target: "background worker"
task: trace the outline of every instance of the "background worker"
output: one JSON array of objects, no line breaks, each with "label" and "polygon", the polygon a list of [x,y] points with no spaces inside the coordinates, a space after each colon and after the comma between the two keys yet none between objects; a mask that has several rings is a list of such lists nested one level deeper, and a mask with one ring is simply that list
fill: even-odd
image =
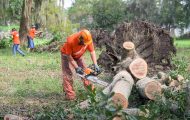
[{"label": "background worker", "polygon": [[11,34],[13,38],[13,44],[12,51],[14,56],[15,56],[17,51],[23,56],[25,56],[24,52],[19,49],[20,44],[19,35],[18,31],[14,28],[13,28],[11,32]]},{"label": "background worker", "polygon": [[28,52],[32,51],[34,48],[35,47],[34,42],[35,35],[42,33],[41,31],[37,31],[35,25],[32,25],[31,30],[30,28],[29,33],[27,37],[28,41]]},{"label": "background worker", "polygon": [[[73,85],[73,78],[72,68],[74,68],[77,74],[84,74],[84,71],[87,67],[84,61],[83,55],[86,51],[87,50],[90,52],[91,58],[93,62],[95,68],[95,72],[99,72],[100,70],[99,66],[97,65],[97,61],[93,43],[91,34],[88,30],[84,29],[85,30],[82,30],[69,36],[66,41],[61,48],[61,57],[62,63],[63,81],[63,88],[66,94],[66,99],[69,100],[74,100],[76,97],[75,90],[74,92]],[[86,86],[90,85],[90,83],[89,81],[84,79],[83,82],[84,82],[84,86]]]}]

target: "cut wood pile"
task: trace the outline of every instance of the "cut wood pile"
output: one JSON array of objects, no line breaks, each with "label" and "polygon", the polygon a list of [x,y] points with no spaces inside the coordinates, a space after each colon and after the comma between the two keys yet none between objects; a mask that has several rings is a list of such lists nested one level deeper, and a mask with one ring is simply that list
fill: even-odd
[{"label": "cut wood pile", "polygon": [[[140,102],[150,100],[158,100],[158,98],[162,98],[163,102],[167,102],[165,97],[162,93],[164,92],[163,91],[169,90],[173,92],[175,91],[179,91],[185,88],[186,88],[189,93],[189,85],[188,87],[185,80],[182,75],[178,75],[175,79],[163,72],[157,72],[157,74],[152,77],[148,77],[148,65],[146,61],[138,54],[133,43],[134,42],[125,41],[122,46],[125,49],[122,51],[124,55],[125,53],[125,57],[113,67],[112,66],[112,71],[115,71],[115,74],[110,84],[103,89],[103,93],[108,96],[111,96],[108,100],[108,105],[111,104],[117,107],[120,106],[123,108],[123,112],[124,112],[130,115],[140,116],[144,116],[149,112],[147,108],[146,113],[138,108],[135,107],[139,107],[134,105],[133,106],[134,99],[136,102]],[[179,108],[177,101],[172,101],[171,105],[168,109],[171,111],[176,112]],[[130,96],[136,96],[132,92],[134,88],[132,87],[135,87],[141,97],[135,99],[134,98],[132,103],[129,99]],[[80,104],[82,109],[84,109],[89,106],[89,105],[88,101],[86,101],[81,104]],[[121,119],[121,117],[117,116],[113,119]],[[186,109],[187,113],[189,112],[189,109]],[[187,97],[187,102],[189,99],[189,97]]]},{"label": "cut wood pile", "polygon": [[130,41],[134,43],[136,47],[136,52],[148,63],[149,69],[149,74],[153,74],[159,71],[165,71],[170,68],[171,62],[170,64],[171,55],[176,53],[176,50],[174,46],[172,37],[170,37],[169,32],[153,24],[143,21],[135,21],[131,23],[124,22],[117,27],[114,31],[110,33],[101,29],[94,32],[93,38],[95,42],[98,47],[102,47],[105,46],[106,50],[102,52],[100,56],[99,55],[98,63],[106,70],[110,72],[111,71],[110,67],[114,67],[118,63],[122,61],[126,57],[127,53],[122,46],[122,44],[126,41]]}]

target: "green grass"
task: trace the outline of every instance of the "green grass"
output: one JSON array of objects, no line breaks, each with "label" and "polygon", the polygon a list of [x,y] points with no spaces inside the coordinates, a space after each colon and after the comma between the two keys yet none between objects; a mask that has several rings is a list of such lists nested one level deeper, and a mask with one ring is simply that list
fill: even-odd
[{"label": "green grass", "polygon": [[180,40],[175,40],[174,43],[177,48],[190,48],[190,39],[184,39],[186,40],[182,39]]},{"label": "green grass", "polygon": [[0,31],[11,31],[13,29],[11,28],[16,28],[18,30],[19,29],[19,25],[12,25],[8,26],[0,26]]},{"label": "green grass", "polygon": [[[6,49],[0,49],[0,56],[1,54],[0,61],[0,116],[9,113],[14,113],[14,111],[21,112],[17,110],[19,105],[19,107],[24,105],[25,112],[23,114],[29,114],[39,110],[44,106],[49,106],[53,104],[61,103],[69,107],[68,102],[64,100],[64,97],[62,85],[62,76],[60,54],[59,52],[55,53],[50,53],[46,52],[42,53],[28,53],[24,50],[27,56],[23,57],[18,54],[16,56],[12,56],[11,47]],[[81,81],[79,78],[75,78],[74,85],[75,90],[78,97],[81,97],[81,91],[84,92],[85,90]],[[92,64],[88,52],[85,56],[88,64]],[[30,109],[26,108],[25,107],[30,107]],[[5,107],[1,107],[2,104]],[[71,104],[76,104],[75,102]]]}]

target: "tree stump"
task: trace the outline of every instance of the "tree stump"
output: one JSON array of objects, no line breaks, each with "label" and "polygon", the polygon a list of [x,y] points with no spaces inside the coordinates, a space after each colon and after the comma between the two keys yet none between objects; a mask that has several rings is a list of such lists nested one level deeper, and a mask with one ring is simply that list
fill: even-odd
[{"label": "tree stump", "polygon": [[146,77],[140,80],[136,83],[136,86],[138,90],[141,95],[142,96],[149,99],[154,100],[155,100],[157,95],[161,95],[162,87],[161,89],[161,84],[157,81],[153,79]]}]

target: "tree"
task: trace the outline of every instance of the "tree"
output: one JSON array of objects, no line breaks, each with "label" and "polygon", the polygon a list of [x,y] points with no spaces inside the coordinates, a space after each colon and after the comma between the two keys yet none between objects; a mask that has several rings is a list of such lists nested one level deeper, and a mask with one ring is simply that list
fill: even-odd
[{"label": "tree", "polygon": [[40,14],[42,3],[43,0],[34,0],[34,7],[32,17],[33,15],[33,23],[40,23]]},{"label": "tree", "polygon": [[142,20],[155,21],[156,23],[158,14],[157,0],[130,0],[125,3],[127,3],[127,7],[126,8],[125,13],[127,20],[129,20],[130,21],[139,19]]},{"label": "tree", "polygon": [[1,21],[0,22],[3,22],[3,24],[6,24],[7,19],[8,15],[7,17],[7,12],[9,4],[9,1],[7,0],[1,0],[0,3],[0,19]]},{"label": "tree", "polygon": [[92,13],[93,3],[97,0],[75,0],[75,2],[74,2],[72,7],[70,7],[68,11],[68,15],[71,21],[76,23],[80,23],[81,26],[88,26],[90,25],[92,21],[90,20],[92,17]]},{"label": "tree", "polygon": [[19,35],[21,36],[19,36],[22,43],[25,41],[26,41],[27,33],[28,35],[29,26],[31,22],[31,16],[30,18],[31,14],[32,4],[32,0],[23,0],[22,13],[22,15],[20,20],[20,24]]},{"label": "tree", "polygon": [[124,12],[125,8],[125,4],[123,0],[99,0],[95,1],[93,5],[93,9],[92,14],[95,26],[95,27],[99,27],[107,29],[109,29],[113,28],[113,24],[114,25],[121,21],[125,19],[125,15]]}]

